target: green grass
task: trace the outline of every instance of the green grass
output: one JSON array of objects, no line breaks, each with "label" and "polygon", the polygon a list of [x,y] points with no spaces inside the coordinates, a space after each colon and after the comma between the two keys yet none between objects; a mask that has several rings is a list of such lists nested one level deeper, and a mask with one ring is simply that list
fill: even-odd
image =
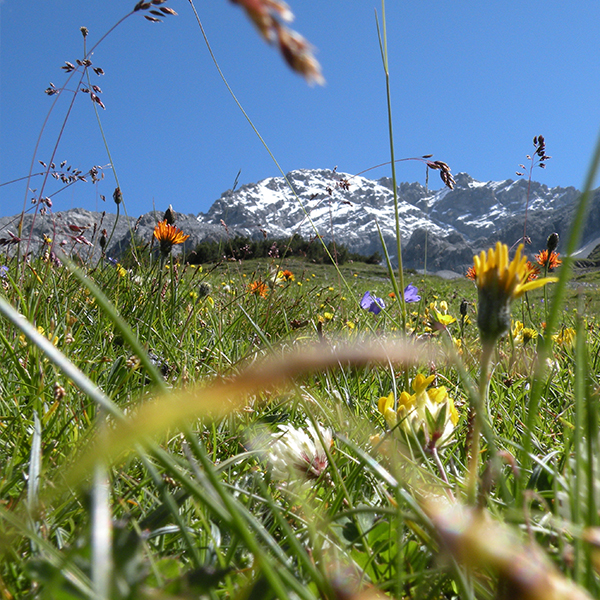
[{"label": "green grass", "polygon": [[[478,296],[474,283],[466,279],[449,280],[360,263],[347,263],[338,268],[293,259],[228,261],[200,268],[180,264],[165,253],[161,260],[130,255],[122,267],[106,261],[77,265],[52,260],[44,245],[40,256],[9,258],[0,274],[0,359],[0,599],[238,599],[443,598],[594,598],[600,594],[598,551],[598,447],[600,351],[598,272],[571,272],[566,259],[557,284],[527,293],[513,304],[511,330],[505,338],[481,346],[477,324]],[[598,146],[565,252],[575,251],[600,153]],[[289,61],[310,80],[318,79],[318,65],[302,48],[281,48]],[[379,38],[386,80],[392,170],[395,174],[384,2]],[[389,296],[409,282],[417,286],[422,300],[405,305]],[[365,291],[385,300],[386,308],[377,315],[359,306]],[[440,170],[451,183],[450,169],[419,159]],[[131,14],[152,8],[142,1]],[[285,268],[294,276],[277,278]]]},{"label": "green grass", "polygon": [[[336,268],[293,260],[279,266],[293,271],[295,279],[275,286],[276,263],[249,261],[197,268],[157,264],[124,274],[110,264],[84,270],[85,279],[40,257],[19,273],[10,262],[3,297],[38,330],[28,336],[7,320],[2,331],[3,376],[0,403],[0,545],[3,555],[0,588],[5,597],[81,598],[228,597],[336,597],[371,585],[398,597],[493,597],[519,564],[502,563],[502,544],[491,550],[485,539],[449,541],[450,556],[443,551],[445,507],[467,498],[469,381],[478,377],[480,351],[476,326],[476,291],[472,282],[405,273],[405,280],[418,286],[422,301],[408,305],[408,346],[391,346],[402,338],[398,306],[387,297],[392,288],[385,269],[358,263]],[[600,345],[596,319],[587,309],[598,302],[597,288],[588,286],[582,299],[571,289],[566,303],[585,307],[582,320],[568,307],[560,324],[585,334],[583,383],[577,378],[581,350],[566,342],[554,346],[551,369],[543,375],[543,395],[533,437],[531,471],[523,474],[524,494],[517,477],[536,355],[535,339],[524,346],[508,337],[495,350],[489,393],[490,422],[501,459],[500,469],[490,478],[487,447],[482,447],[479,501],[499,527],[521,526],[541,546],[557,570],[597,593],[592,549],[585,541],[596,521],[594,466],[586,458],[596,445],[595,389]],[[410,376],[435,374],[435,387],[445,386],[460,415],[451,443],[439,450],[439,461],[417,441],[406,443],[400,429],[390,432],[376,406],[380,397],[402,392],[405,370]],[[278,483],[270,472],[266,441],[283,424],[305,428],[308,420],[332,429],[335,437],[324,472],[308,486]],[[540,290],[514,305],[513,316],[543,336],[543,294]],[[377,317],[357,304],[367,289],[386,300],[389,307]],[[61,368],[56,349],[101,395],[88,393]],[[443,312],[443,300],[456,321],[439,330],[431,327],[432,302]],[[266,297],[249,293],[249,283],[267,281]],[[587,411],[580,437],[576,436],[577,409]],[[460,302],[469,301],[466,323],[461,327]]]}]

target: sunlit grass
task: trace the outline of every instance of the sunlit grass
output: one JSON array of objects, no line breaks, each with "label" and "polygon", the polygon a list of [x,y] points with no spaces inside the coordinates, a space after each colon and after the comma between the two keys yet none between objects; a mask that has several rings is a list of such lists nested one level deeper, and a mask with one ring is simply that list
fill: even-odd
[{"label": "sunlit grass", "polygon": [[[171,207],[156,226],[154,250],[146,239],[119,263],[106,256],[69,261],[47,237],[38,254],[24,258],[22,245],[9,249],[0,270],[0,349],[3,367],[0,394],[0,598],[95,598],[294,598],[589,598],[598,596],[598,391],[600,347],[598,273],[570,271],[591,185],[600,160],[598,146],[555,285],[540,289],[527,283],[526,263],[499,245],[474,263],[479,287],[465,276],[450,280],[401,269],[401,238],[396,239],[400,269],[393,267],[385,247],[386,266],[352,262],[334,266],[293,258],[226,260],[206,265],[188,265],[172,252],[188,235],[177,228]],[[320,69],[305,41],[281,22],[292,15],[283,3],[238,1],[268,41],[277,38],[285,60],[311,82],[322,83]],[[176,14],[156,0],[137,3],[130,15],[141,12],[151,21]],[[394,157],[384,9],[382,51],[386,78],[392,166]],[[452,188],[449,166],[421,157]],[[90,67],[83,62],[64,69],[71,76]],[[118,182],[113,197],[118,211],[124,200]],[[109,234],[103,231],[99,242],[104,252]],[[51,208],[41,190],[39,204]],[[65,91],[51,85],[49,96]]]}]

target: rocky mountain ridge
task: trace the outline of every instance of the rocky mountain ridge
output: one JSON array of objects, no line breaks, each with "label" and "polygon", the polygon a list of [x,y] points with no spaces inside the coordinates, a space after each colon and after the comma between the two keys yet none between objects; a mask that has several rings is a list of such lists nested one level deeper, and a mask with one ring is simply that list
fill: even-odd
[{"label": "rocky mountain ridge", "polygon": [[[224,192],[208,211],[197,215],[176,213],[176,225],[191,236],[178,252],[192,250],[200,241],[224,239],[238,235],[275,238],[300,234],[306,239],[315,239],[319,236],[347,246],[351,251],[369,255],[381,250],[380,231],[392,260],[396,259],[394,203],[391,180],[383,177],[377,181],[324,169],[291,171],[286,177],[273,177]],[[532,240],[530,254],[544,248],[547,236],[555,230],[565,240],[580,191],[573,188],[549,187],[522,179],[497,182],[478,182],[465,173],[458,173],[454,189],[429,190],[419,183],[401,183],[398,187],[398,206],[405,267],[431,271],[452,270],[461,273],[470,265],[474,254],[500,240],[511,246],[523,236],[528,193],[527,234]],[[99,239],[102,229],[112,232],[116,215],[73,209],[68,211],[25,217],[20,236],[25,240],[31,237],[30,251],[36,252],[45,234],[71,252],[99,257]],[[117,258],[131,242],[132,236],[144,243],[151,242],[153,229],[163,212],[150,212],[136,219],[120,216],[107,251],[108,255]],[[600,189],[592,194],[590,211],[583,234],[582,245],[589,244],[598,237],[600,230]],[[16,235],[19,221],[19,216],[0,218],[0,244],[11,239],[9,231]],[[27,251],[24,240],[21,244],[21,253]]]},{"label": "rocky mountain ridge", "polygon": [[[406,267],[420,269],[427,263],[428,270],[450,269],[460,272],[470,265],[474,254],[500,240],[511,246],[523,236],[527,198],[529,193],[527,216],[527,236],[531,238],[533,253],[544,248],[547,236],[554,231],[566,236],[579,191],[572,187],[549,188],[541,183],[522,179],[497,182],[478,182],[465,173],[458,173],[453,191],[445,187],[435,191],[428,190],[419,183],[401,183],[398,187],[399,214],[403,248],[403,263]],[[200,222],[213,224],[221,220],[251,237],[266,233],[270,237],[288,236],[296,232],[307,238],[320,234],[327,241],[334,239],[353,251],[369,254],[381,249],[380,229],[390,256],[395,260],[395,224],[393,190],[390,178],[383,178],[376,181],[326,170],[298,170],[288,173],[286,177],[270,178],[226,192],[213,204],[208,212],[197,216]],[[583,239],[584,244],[598,236],[600,221],[600,190],[593,193],[592,206]]]}]

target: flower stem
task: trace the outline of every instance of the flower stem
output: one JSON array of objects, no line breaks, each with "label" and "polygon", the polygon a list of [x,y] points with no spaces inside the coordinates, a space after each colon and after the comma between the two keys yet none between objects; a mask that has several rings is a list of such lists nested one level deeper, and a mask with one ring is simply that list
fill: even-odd
[{"label": "flower stem", "polygon": [[476,396],[471,398],[472,406],[474,413],[474,419],[469,467],[468,496],[468,502],[472,505],[476,505],[477,495],[477,490],[478,472],[481,434],[488,409],[487,397],[488,399],[489,370],[492,353],[494,349],[495,343],[491,342],[484,342],[482,348],[480,375],[478,385],[478,392]]}]

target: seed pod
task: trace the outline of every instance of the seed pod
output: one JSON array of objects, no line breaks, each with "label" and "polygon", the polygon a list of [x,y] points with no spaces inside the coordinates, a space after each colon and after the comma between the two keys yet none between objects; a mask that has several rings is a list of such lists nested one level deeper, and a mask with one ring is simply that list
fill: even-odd
[{"label": "seed pod", "polygon": [[547,249],[549,254],[553,252],[557,249],[559,241],[559,237],[558,233],[554,232],[555,233],[550,234],[547,240]]},{"label": "seed pod", "polygon": [[123,199],[121,191],[119,187],[117,187],[114,192],[113,195],[113,199],[115,203],[115,204],[119,205],[121,203]]}]

